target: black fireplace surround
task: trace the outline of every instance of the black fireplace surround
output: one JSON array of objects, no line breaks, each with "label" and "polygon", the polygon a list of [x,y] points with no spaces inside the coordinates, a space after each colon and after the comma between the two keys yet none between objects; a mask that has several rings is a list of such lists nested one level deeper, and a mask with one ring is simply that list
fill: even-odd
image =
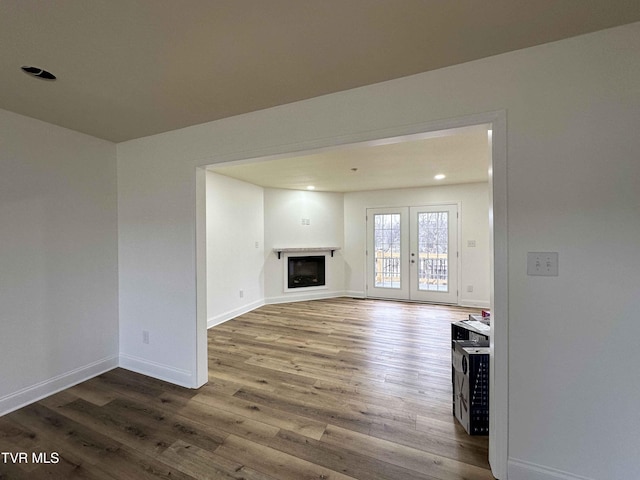
[{"label": "black fireplace surround", "polygon": [[288,288],[295,288],[319,286],[325,285],[325,256],[303,256],[301,257],[288,257]]}]

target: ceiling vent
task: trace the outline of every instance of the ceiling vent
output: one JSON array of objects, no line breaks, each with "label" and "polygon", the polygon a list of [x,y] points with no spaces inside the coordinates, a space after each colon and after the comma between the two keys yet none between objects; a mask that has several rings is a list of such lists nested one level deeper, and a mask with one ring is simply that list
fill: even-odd
[{"label": "ceiling vent", "polygon": [[22,66],[21,69],[26,73],[31,76],[42,79],[47,80],[55,80],[56,76],[49,72],[43,69],[37,67],[29,66]]}]

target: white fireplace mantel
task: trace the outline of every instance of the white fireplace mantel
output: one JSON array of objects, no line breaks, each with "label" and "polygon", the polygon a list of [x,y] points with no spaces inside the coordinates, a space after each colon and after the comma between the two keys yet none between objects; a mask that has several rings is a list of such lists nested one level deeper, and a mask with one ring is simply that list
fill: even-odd
[{"label": "white fireplace mantel", "polygon": [[290,247],[274,248],[273,251],[278,254],[278,259],[280,259],[282,253],[313,252],[330,252],[332,258],[334,253],[334,252],[341,249],[341,247],[331,246],[329,247]]}]

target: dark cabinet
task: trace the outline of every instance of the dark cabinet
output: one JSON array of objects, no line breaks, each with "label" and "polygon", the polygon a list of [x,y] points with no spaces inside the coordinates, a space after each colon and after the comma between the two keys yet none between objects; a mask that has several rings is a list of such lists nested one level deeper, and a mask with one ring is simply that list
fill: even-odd
[{"label": "dark cabinet", "polygon": [[490,335],[488,326],[480,323],[474,315],[467,321],[456,322],[451,325],[452,360],[453,408],[453,414],[460,423],[470,435],[487,435],[489,430],[489,343]]}]

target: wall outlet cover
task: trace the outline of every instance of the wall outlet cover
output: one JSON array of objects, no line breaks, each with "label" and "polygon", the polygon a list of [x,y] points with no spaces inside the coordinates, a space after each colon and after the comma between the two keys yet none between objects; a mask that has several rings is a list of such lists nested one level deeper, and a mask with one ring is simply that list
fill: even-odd
[{"label": "wall outlet cover", "polygon": [[558,252],[527,252],[527,275],[534,276],[559,276],[559,257]]}]

